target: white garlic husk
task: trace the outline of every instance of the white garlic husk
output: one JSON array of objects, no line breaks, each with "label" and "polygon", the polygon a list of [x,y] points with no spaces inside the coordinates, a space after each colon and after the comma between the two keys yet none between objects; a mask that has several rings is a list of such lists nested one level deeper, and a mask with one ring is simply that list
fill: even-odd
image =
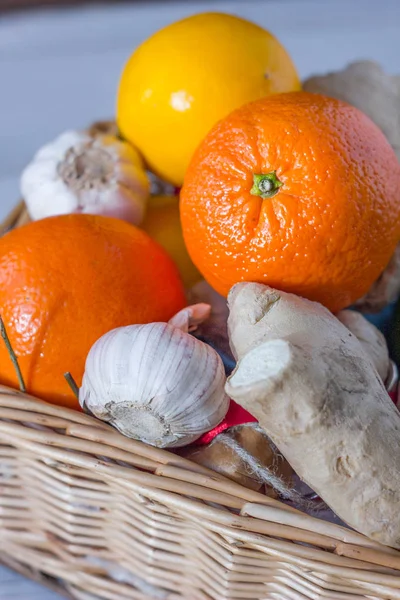
[{"label": "white garlic husk", "polygon": [[155,323],[122,327],[113,330],[102,336],[91,349],[87,358],[79,399],[82,407],[96,417],[111,424],[124,435],[158,447],[177,447],[189,444],[220,423],[226,414],[229,406],[229,399],[224,390],[226,379],[223,362],[214,349],[186,332],[191,328],[187,312],[182,311],[168,323]]},{"label": "white garlic husk", "polygon": [[87,132],[67,131],[38,151],[31,162],[22,173],[20,186],[30,217],[35,220],[51,216],[72,213],[80,213],[95,214],[116,217],[137,225],[143,220],[147,200],[150,193],[150,183],[144,168],[140,154],[134,147],[113,135],[91,135]]}]

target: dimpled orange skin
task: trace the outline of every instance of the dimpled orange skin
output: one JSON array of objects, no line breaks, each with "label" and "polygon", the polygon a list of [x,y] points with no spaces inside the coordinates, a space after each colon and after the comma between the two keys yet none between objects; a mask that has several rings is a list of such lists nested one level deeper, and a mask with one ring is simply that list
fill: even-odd
[{"label": "dimpled orange skin", "polygon": [[[16,352],[28,392],[56,404],[78,408],[78,403],[62,375],[69,370],[80,386],[86,357],[91,346],[101,335],[118,326],[167,320],[185,305],[184,291],[175,266],[165,252],[143,232],[131,225],[113,218],[79,214],[47,218],[12,231],[0,239],[0,301],[1,313],[13,348]],[[0,339],[0,383],[18,388],[17,378],[5,346]]]},{"label": "dimpled orange skin", "polygon": [[[240,281],[256,281],[321,302],[334,312],[350,305],[367,291],[387,264],[400,238],[400,164],[381,131],[361,112],[340,101],[302,91],[273,96],[245,105],[217,124],[199,147],[187,172],[181,195],[181,217],[186,245],[193,261],[210,284],[220,293],[226,295],[233,284]],[[253,183],[253,174],[266,174],[274,171],[282,184],[275,196],[265,199],[250,193]]]}]

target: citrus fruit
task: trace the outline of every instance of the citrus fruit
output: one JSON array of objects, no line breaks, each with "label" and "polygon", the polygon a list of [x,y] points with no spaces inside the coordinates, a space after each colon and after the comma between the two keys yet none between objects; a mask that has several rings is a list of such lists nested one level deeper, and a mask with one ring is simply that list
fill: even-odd
[{"label": "citrus fruit", "polygon": [[[52,217],[34,222],[6,234],[0,241],[0,302],[1,312],[11,344],[17,356],[27,389],[31,393],[51,402],[77,408],[78,404],[62,375],[69,370],[79,385],[83,375],[85,360],[90,348],[99,337],[111,329],[124,325],[167,320],[185,305],[184,291],[175,266],[162,248],[136,227],[117,219],[99,216],[78,214]],[[17,377],[4,343],[0,341],[0,382],[17,388]]]},{"label": "citrus fruit", "polygon": [[153,196],[148,200],[145,218],[141,227],[149,236],[160,244],[168,253],[178,268],[180,275],[185,287],[189,288],[203,278],[191,260],[185,245],[180,221],[179,202],[179,196],[171,196]]},{"label": "citrus fruit", "polygon": [[366,293],[388,263],[400,237],[400,165],[391,147],[379,129],[359,110],[335,99],[303,92],[295,92],[267,97],[240,108],[216,125],[197,150],[186,175],[181,195],[181,214],[184,236],[191,258],[209,283],[220,293],[226,295],[232,285],[240,281],[259,282],[321,302],[333,311],[346,307]]},{"label": "citrus fruit", "polygon": [[299,89],[300,85],[296,70],[286,51],[273,35],[256,24],[232,15],[216,13],[201,13],[174,23],[157,32],[135,50],[124,67],[119,86],[117,102],[117,123],[124,137],[140,150],[151,169],[164,178],[177,186],[182,184],[185,171],[196,147],[214,124],[234,109],[245,103],[269,94]]}]

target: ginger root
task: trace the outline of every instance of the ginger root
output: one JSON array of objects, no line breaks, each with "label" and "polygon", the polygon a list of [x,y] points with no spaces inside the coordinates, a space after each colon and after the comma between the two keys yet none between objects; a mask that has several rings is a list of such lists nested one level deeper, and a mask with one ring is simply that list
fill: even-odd
[{"label": "ginger root", "polygon": [[384,383],[388,380],[391,365],[390,360],[388,347],[384,335],[372,324],[363,317],[360,313],[350,310],[343,310],[336,315],[339,320],[355,335],[371,359],[374,365],[376,370]]},{"label": "ginger root", "polygon": [[241,282],[231,290],[228,300],[230,311],[228,325],[231,347],[239,363],[226,384],[226,393],[258,419],[260,425],[298,474],[331,508],[341,519],[360,532],[383,544],[400,548],[400,414],[389,397],[371,358],[359,340],[340,321],[321,305],[259,284]]}]

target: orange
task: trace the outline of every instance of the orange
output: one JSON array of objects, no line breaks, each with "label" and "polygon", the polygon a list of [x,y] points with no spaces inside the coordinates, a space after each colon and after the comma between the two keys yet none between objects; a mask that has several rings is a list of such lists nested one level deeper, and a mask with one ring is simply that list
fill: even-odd
[{"label": "orange", "polygon": [[191,257],[208,282],[223,295],[238,281],[256,281],[321,302],[334,311],[350,305],[365,293],[387,264],[400,238],[400,165],[391,147],[379,129],[360,111],[340,101],[318,95],[299,92],[271,96],[242,107],[220,122],[209,134],[198,149],[187,172],[181,196],[181,215],[185,240]]},{"label": "orange", "polygon": [[296,70],[287,52],[273,35],[258,25],[233,15],[216,13],[203,13],[194,15],[174,23],[155,33],[133,52],[123,70],[119,86],[117,104],[117,123],[124,137],[140,150],[152,171],[179,187],[182,183],[185,171],[197,146],[215,123],[236,108],[248,102],[269,94],[300,89],[300,84]]},{"label": "orange", "polygon": [[203,278],[191,260],[184,242],[180,219],[179,204],[179,196],[153,196],[148,200],[145,217],[141,227],[149,236],[160,244],[168,253],[176,265],[180,274],[182,280],[186,288],[189,288]]},{"label": "orange", "polygon": [[[80,386],[86,357],[93,343],[103,334],[116,327],[131,324],[167,320],[185,305],[184,291],[175,266],[162,248],[139,229],[120,220],[107,217],[76,214],[53,217],[37,221],[6,234],[0,241],[0,310],[13,348],[17,356],[27,389],[31,393],[56,404],[78,408],[78,403],[62,375],[69,370]],[[0,339],[0,382],[17,388],[17,378],[5,346]]]}]

